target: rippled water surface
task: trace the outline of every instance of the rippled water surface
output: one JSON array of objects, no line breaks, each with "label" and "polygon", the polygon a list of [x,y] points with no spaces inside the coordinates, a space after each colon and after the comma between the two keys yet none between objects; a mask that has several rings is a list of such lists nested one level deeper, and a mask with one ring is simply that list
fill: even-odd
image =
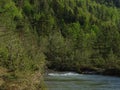
[{"label": "rippled water surface", "polygon": [[48,89],[49,90],[120,90],[120,78],[116,77],[105,76],[97,75],[86,75],[80,74],[69,72],[64,72],[62,73],[50,73],[45,77],[45,81],[47,85]]}]

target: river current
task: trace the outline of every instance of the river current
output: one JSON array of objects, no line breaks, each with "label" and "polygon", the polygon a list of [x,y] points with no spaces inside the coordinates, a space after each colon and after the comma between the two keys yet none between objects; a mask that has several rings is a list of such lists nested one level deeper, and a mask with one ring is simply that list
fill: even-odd
[{"label": "river current", "polygon": [[87,75],[81,74],[70,72],[55,72],[53,73],[48,73],[48,74],[45,78],[45,82],[48,88],[48,90],[120,90],[120,78],[116,77],[107,76],[97,75]]}]

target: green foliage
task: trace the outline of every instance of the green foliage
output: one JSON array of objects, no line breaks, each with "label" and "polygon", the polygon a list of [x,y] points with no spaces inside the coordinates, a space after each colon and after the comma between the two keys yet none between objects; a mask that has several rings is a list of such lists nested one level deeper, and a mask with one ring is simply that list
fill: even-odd
[{"label": "green foliage", "polygon": [[31,15],[33,10],[33,8],[29,1],[25,0],[24,2],[24,6],[23,9],[26,15]]},{"label": "green foliage", "polygon": [[60,70],[69,70],[80,71],[84,68],[91,68],[92,70],[96,68],[105,69],[116,68],[120,68],[120,25],[119,27],[120,21],[120,9],[119,0],[1,0],[0,3],[0,43],[0,65],[14,72],[25,71],[30,71],[43,70],[45,59],[49,69],[50,68]]},{"label": "green foliage", "polygon": [[[44,66],[45,65],[45,55],[43,54],[42,50],[39,49],[43,47],[39,47],[38,40],[36,34],[35,34],[35,31],[32,31],[33,30],[31,26],[27,16],[25,16],[25,13],[23,9],[19,7],[19,5],[17,6],[17,3],[14,2],[13,0],[2,0],[0,1],[0,66],[8,70],[6,71],[9,75],[8,75],[8,79],[5,73],[5,75],[4,74],[0,77],[0,79],[2,79],[4,81],[3,86],[0,85],[0,89],[2,89],[2,87],[4,87],[4,88],[14,89],[14,87],[11,87],[11,85],[10,84],[14,83],[14,79],[16,80],[16,83],[19,82],[19,79],[21,79],[21,78],[24,79],[28,74],[32,74],[32,73],[39,72],[42,73],[43,72]],[[28,87],[29,85],[25,84],[26,81],[24,82],[24,80],[22,82],[24,82],[24,85],[22,85],[24,88],[27,88],[23,86],[26,85]],[[34,85],[29,88],[32,89],[33,87],[35,88]],[[26,7],[27,7],[27,9],[26,10],[30,11],[28,10],[27,4]],[[27,14],[31,14],[28,11]],[[21,88],[21,87],[17,87],[17,89]],[[16,86],[20,85],[20,83],[17,85],[17,83]],[[16,80],[16,77],[18,77],[18,79]],[[32,84],[32,81],[29,83]],[[38,76],[35,76],[33,78]],[[29,80],[29,78],[26,79]],[[24,74],[22,75],[23,72]],[[19,0],[20,2],[21,0]],[[34,83],[36,83],[35,81]],[[34,32],[34,35],[33,32]],[[14,77],[13,74],[14,74]]]},{"label": "green foliage", "polygon": [[[54,20],[56,24],[57,29],[51,29],[49,36],[50,37],[54,37],[54,39],[50,40],[50,45],[48,45],[48,51],[46,55],[47,55],[47,59],[50,63],[49,69],[50,68],[51,68],[63,70],[74,70],[78,71],[83,67],[94,68],[92,67],[102,68],[104,69],[107,62],[106,60],[108,60],[110,56],[108,56],[111,49],[113,50],[114,54],[117,58],[113,60],[118,61],[119,61],[119,44],[120,46],[119,37],[119,31],[118,27],[120,18],[119,17],[119,9],[117,5],[117,7],[112,5],[111,1],[110,0],[111,6],[107,4],[102,2],[103,1],[99,2],[96,0],[86,0],[88,1],[83,0],[79,0],[75,1],[71,0],[67,1],[61,0],[54,0],[53,2],[52,0],[50,5],[52,9],[49,13]],[[54,31],[61,32],[62,36],[60,36],[55,33],[53,34]],[[55,48],[57,47],[62,47],[65,49],[60,48],[60,49]],[[107,2],[109,2],[106,0],[102,0]],[[116,65],[118,64],[114,63],[112,64]],[[47,28],[46,31],[43,31],[47,33]],[[62,40],[61,41],[61,37],[64,39]],[[46,23],[47,27],[51,27],[47,25]],[[67,47],[67,49],[64,48]]]}]

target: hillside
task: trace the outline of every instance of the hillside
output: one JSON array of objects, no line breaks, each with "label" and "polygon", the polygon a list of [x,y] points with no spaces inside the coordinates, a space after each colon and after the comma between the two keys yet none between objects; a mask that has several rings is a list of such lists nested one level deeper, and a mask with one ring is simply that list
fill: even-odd
[{"label": "hillside", "polygon": [[[10,81],[13,85],[17,79],[19,82],[19,78],[24,78],[34,74],[38,73],[42,74],[45,68],[56,70],[65,71],[75,71],[81,73],[85,71],[94,71],[97,73],[101,73],[111,75],[120,76],[120,17],[120,0],[1,0],[0,3],[0,72],[5,72],[8,74],[0,74],[0,89],[5,89],[5,90],[9,87],[14,88],[14,85],[11,87]],[[25,84],[26,86],[22,88],[27,88],[27,90],[33,90],[32,88],[39,88],[43,85],[34,86],[34,84],[28,89],[29,83],[32,83],[32,81],[28,83],[26,81]],[[22,86],[18,84],[15,88]],[[2,85],[1,82],[6,82]]]}]

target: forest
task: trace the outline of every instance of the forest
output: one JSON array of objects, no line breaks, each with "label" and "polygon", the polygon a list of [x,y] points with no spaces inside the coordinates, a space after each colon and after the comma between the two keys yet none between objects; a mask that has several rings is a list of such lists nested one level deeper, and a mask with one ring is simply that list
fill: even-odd
[{"label": "forest", "polygon": [[[14,88],[18,88],[21,90],[36,90],[40,89],[44,87],[44,82],[42,76],[46,70],[46,69],[50,69],[58,71],[74,71],[79,73],[83,73],[86,71],[93,71],[98,74],[102,74],[116,76],[120,76],[120,0],[0,0],[0,90],[14,90]],[[40,82],[33,82],[33,78],[34,79],[40,78],[38,77],[42,78]]]}]

